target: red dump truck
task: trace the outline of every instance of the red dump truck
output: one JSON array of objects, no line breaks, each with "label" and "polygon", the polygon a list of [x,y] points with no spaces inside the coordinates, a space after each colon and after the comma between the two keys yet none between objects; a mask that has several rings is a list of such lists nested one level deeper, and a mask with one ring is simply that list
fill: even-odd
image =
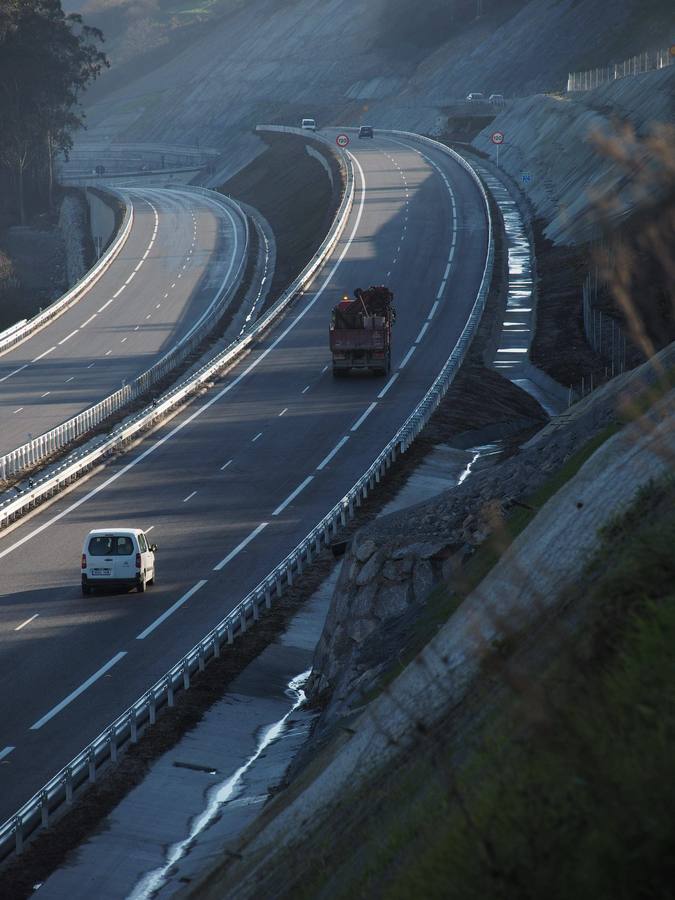
[{"label": "red dump truck", "polygon": [[386,374],[390,371],[391,359],[391,328],[395,320],[395,311],[393,305],[393,294],[386,286],[372,286],[366,290],[356,288],[353,301],[347,295],[333,308],[329,333],[333,364],[333,376],[338,377],[343,376],[351,369],[369,369],[378,374]]}]

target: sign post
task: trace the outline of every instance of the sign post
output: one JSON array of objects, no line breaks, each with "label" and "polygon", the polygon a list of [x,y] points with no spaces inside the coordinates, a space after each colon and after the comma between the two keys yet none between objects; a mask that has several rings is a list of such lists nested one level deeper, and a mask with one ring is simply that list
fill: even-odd
[{"label": "sign post", "polygon": [[505,137],[504,133],[500,131],[497,131],[492,134],[491,139],[493,144],[496,145],[497,151],[497,159],[496,164],[499,169],[499,153],[500,147],[504,142]]}]

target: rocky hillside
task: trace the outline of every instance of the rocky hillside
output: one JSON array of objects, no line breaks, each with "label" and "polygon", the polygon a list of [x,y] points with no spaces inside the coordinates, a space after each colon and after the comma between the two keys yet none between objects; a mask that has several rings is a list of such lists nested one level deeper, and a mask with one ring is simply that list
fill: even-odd
[{"label": "rocky hillside", "polygon": [[151,141],[196,145],[231,146],[260,121],[292,121],[310,113],[322,123],[369,120],[378,125],[402,126],[423,130],[432,129],[448,104],[471,90],[501,91],[511,95],[562,88],[569,69],[608,62],[613,52],[637,52],[654,43],[662,44],[669,30],[654,31],[673,17],[660,0],[619,0],[608,5],[604,0],[533,0],[486,6],[489,14],[475,22],[448,18],[446,28],[435,27],[432,45],[421,36],[411,45],[382,30],[395,0],[298,0],[281,4],[273,0],[252,0],[244,5],[227,6],[228,13],[213,17],[204,33],[198,32],[188,46],[168,44],[153,70],[120,87],[113,66],[107,86],[116,88],[88,107],[90,138]]}]

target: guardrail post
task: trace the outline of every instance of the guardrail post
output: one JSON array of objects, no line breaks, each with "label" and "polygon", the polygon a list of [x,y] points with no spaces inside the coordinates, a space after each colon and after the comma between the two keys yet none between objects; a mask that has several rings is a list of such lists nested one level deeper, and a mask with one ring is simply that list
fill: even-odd
[{"label": "guardrail post", "polygon": [[15,846],[16,854],[21,855],[23,848],[23,821],[21,816],[17,814],[14,819]]},{"label": "guardrail post", "polygon": [[354,501],[353,497],[350,497],[348,503],[348,514],[350,519],[353,518],[355,513],[354,508]]},{"label": "guardrail post", "polygon": [[88,774],[89,782],[93,784],[96,780],[96,766],[95,751],[91,746],[88,751]]},{"label": "guardrail post", "polygon": [[41,803],[41,824],[44,828],[48,827],[49,821],[49,807],[48,794],[46,790],[41,791],[40,805]]},{"label": "guardrail post", "polygon": [[254,622],[258,621],[260,616],[258,604],[258,596],[256,595],[253,599],[252,610],[253,608],[253,616]]},{"label": "guardrail post", "polygon": [[227,640],[229,645],[233,644],[234,638],[233,630],[233,626],[231,622],[227,622]]},{"label": "guardrail post", "polygon": [[171,676],[167,680],[167,706],[170,708],[174,706],[174,691],[173,680]]},{"label": "guardrail post", "polygon": [[188,690],[190,686],[190,678],[189,663],[186,659],[183,666],[183,673],[182,671],[183,679],[183,686],[185,690]]},{"label": "guardrail post", "polygon": [[115,728],[111,727],[108,732],[108,736],[109,752],[111,762],[115,763],[117,760],[117,750],[116,735]]},{"label": "guardrail post", "polygon": [[291,559],[286,566],[286,576],[287,584],[289,587],[293,585],[293,572],[292,570],[293,562]]},{"label": "guardrail post", "polygon": [[268,580],[265,584],[265,604],[267,609],[271,609],[272,604],[271,595],[271,586]]},{"label": "guardrail post", "polygon": [[134,706],[130,713],[130,739],[132,744],[137,743],[138,739],[137,716],[136,710]]},{"label": "guardrail post", "polygon": [[277,598],[281,598],[283,593],[283,589],[282,582],[280,576],[277,571],[275,574],[275,586],[276,590]]},{"label": "guardrail post", "polygon": [[198,668],[200,672],[203,672],[205,669],[204,646],[200,644],[198,652]]},{"label": "guardrail post", "polygon": [[147,698],[148,702],[148,706],[149,724],[153,726],[156,722],[156,700],[154,690],[149,693]]},{"label": "guardrail post", "polygon": [[67,767],[64,775],[65,797],[66,803],[70,805],[73,801],[73,788],[72,769],[69,767]]}]

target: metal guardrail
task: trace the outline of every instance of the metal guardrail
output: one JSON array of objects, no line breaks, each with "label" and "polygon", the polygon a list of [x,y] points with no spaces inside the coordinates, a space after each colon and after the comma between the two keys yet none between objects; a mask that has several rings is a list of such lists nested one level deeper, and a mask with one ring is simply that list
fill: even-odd
[{"label": "metal guardrail", "polygon": [[48,307],[37,314],[16,329],[9,329],[0,336],[0,355],[6,350],[22,341],[31,334],[62,314],[79,300],[83,294],[87,291],[100,279],[120,253],[130,233],[133,223],[133,207],[122,194],[111,189],[107,190],[119,197],[126,205],[125,213],[119,233],[110,246],[88,273],[68,291]]},{"label": "metal guardrail", "polygon": [[[347,186],[329,233],[318,249],[314,257],[276,302],[249,330],[206,363],[192,376],[170,389],[151,405],[126,421],[108,435],[102,436],[95,448],[90,447],[74,454],[46,475],[36,476],[29,489],[0,503],[0,531],[18,517],[75,480],[115,450],[134,438],[143,430],[149,428],[212,378],[219,371],[233,362],[248,349],[252,342],[270,326],[286,308],[295,295],[310,281],[318,268],[334,248],[341,235],[350,212],[354,194],[354,181],[351,163],[347,159]],[[119,391],[96,406],[103,406],[102,414],[106,412],[106,404],[111,403],[123,392]],[[213,198],[215,192],[191,186],[191,189]],[[161,360],[155,366],[164,366]],[[215,194],[222,200],[224,195]]]},{"label": "metal guardrail", "polygon": [[191,332],[188,340],[182,339],[156,363],[132,381],[97,403],[45,433],[0,457],[0,479],[4,480],[29,468],[98,426],[112,415],[146,392],[150,386],[160,380],[185,359],[206,335],[241,282],[245,268],[249,233],[247,216],[236,203],[220,194],[199,188],[191,188],[226,207],[231,206],[244,223],[245,241],[244,254],[231,285],[224,286],[211,305],[209,315],[202,320],[199,328]]},{"label": "metal guardrail", "polygon": [[[37,828],[48,826],[51,815],[64,803],[71,803],[77,786],[96,781],[98,767],[117,760],[118,752],[127,744],[136,742],[143,727],[154,724],[159,708],[173,706],[177,690],[189,688],[192,674],[203,670],[209,660],[220,656],[223,647],[248,630],[296,578],[355,512],[397,457],[406,451],[428,422],[460,368],[484,310],[491,282],[494,258],[494,245],[491,213],[486,193],[480,178],[470,165],[455,152],[433,140],[406,132],[388,133],[425,143],[448,154],[467,171],[476,183],[484,201],[488,226],[488,249],[481,284],[465,327],[443,368],[422,400],[352,488],[287,556],[213,629],[160,679],[0,827],[0,857],[22,850],[25,838]],[[352,173],[350,191],[352,198],[354,189]]]}]

